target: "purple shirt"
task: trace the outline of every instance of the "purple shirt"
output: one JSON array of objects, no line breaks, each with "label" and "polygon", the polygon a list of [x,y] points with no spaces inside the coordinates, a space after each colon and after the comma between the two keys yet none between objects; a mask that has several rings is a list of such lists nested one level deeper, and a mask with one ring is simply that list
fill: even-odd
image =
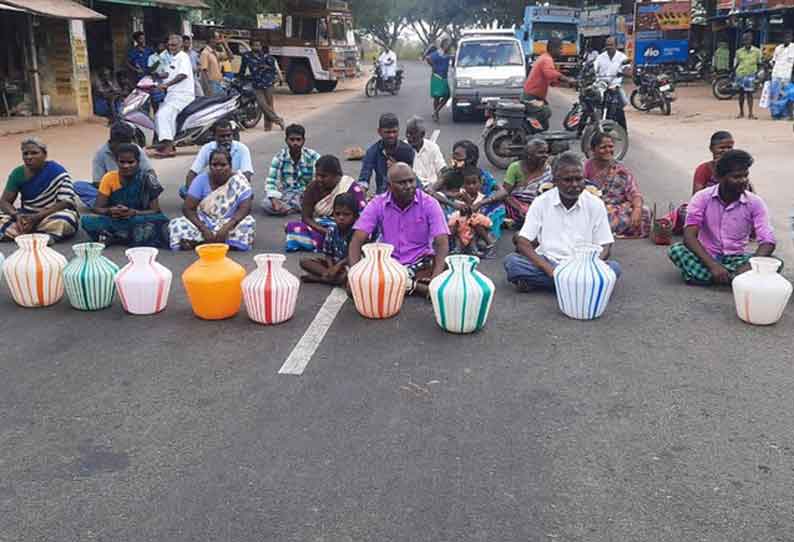
[{"label": "purple shirt", "polygon": [[371,235],[377,230],[382,233],[382,242],[394,245],[393,257],[404,265],[413,264],[425,256],[434,254],[432,243],[434,238],[441,235],[450,235],[445,217],[439,203],[434,199],[420,190],[417,190],[414,200],[406,209],[400,209],[393,200],[390,192],[376,196],[366,207],[355,224],[353,228]]},{"label": "purple shirt", "polygon": [[767,206],[759,196],[748,191],[741,195],[738,201],[726,206],[719,196],[719,184],[698,191],[692,198],[687,209],[686,226],[695,226],[699,228],[698,239],[705,249],[712,257],[745,254],[751,232],[754,230],[759,244],[776,244],[773,230],[769,220]]}]

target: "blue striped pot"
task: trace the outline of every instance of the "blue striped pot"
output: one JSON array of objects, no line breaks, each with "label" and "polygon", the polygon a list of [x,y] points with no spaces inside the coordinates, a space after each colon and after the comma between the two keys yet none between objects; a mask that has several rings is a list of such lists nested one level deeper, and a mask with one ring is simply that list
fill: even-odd
[{"label": "blue striped pot", "polygon": [[72,246],[76,257],[64,268],[64,284],[67,296],[72,306],[78,310],[90,311],[103,309],[108,307],[112,304],[115,291],[115,277],[119,270],[118,266],[101,254],[106,245],[99,243],[83,243]]},{"label": "blue striped pot", "polygon": [[484,328],[494,295],[495,289],[493,282],[487,277],[475,269],[480,259],[469,255],[451,255],[446,258],[448,269],[432,280],[429,286],[431,299],[438,325],[446,331],[459,334],[471,333]]},{"label": "blue striped pot", "polygon": [[613,270],[598,257],[603,248],[597,245],[580,245],[575,248],[575,252],[573,257],[562,262],[555,268],[554,277],[557,298],[560,309],[564,314],[573,319],[588,320],[600,317],[606,309],[617,279]]}]

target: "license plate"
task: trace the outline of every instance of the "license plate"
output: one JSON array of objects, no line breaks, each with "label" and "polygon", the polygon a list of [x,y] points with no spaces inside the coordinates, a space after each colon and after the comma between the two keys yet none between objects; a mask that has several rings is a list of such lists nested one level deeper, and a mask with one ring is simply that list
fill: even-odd
[{"label": "license plate", "polygon": [[663,92],[670,91],[671,89],[671,85],[667,84],[668,85],[664,85],[659,89]]}]

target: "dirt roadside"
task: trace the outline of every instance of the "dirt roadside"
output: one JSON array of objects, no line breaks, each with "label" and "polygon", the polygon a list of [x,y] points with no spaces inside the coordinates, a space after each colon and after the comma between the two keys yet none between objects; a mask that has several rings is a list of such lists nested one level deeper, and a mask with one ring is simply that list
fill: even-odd
[{"label": "dirt roadside", "polygon": [[[74,179],[88,179],[91,173],[90,164],[93,153],[108,139],[108,129],[105,121],[92,120],[68,126],[59,126],[37,131],[0,137],[0,172],[8,172],[21,163],[19,145],[22,140],[29,137],[38,137],[48,144],[50,157],[62,164],[71,174]],[[291,94],[285,86],[276,90],[275,106],[287,123],[303,121],[327,108],[346,102],[362,95],[366,77],[341,81],[337,90],[331,93],[316,93],[300,96]],[[243,132],[241,136],[242,141],[249,143],[264,137],[283,137],[277,128],[270,132],[264,132],[261,122],[257,128]],[[197,147],[179,148],[179,156],[188,156],[197,153]]]}]

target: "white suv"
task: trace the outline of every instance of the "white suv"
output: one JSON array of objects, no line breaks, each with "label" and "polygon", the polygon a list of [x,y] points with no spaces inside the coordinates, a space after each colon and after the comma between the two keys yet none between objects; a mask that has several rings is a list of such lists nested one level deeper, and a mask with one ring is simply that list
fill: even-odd
[{"label": "white suv", "polygon": [[458,44],[451,83],[452,91],[452,112],[454,121],[461,120],[463,115],[483,110],[488,102],[501,99],[520,99],[526,75],[526,65],[521,43],[510,30],[493,31],[466,32]]}]

